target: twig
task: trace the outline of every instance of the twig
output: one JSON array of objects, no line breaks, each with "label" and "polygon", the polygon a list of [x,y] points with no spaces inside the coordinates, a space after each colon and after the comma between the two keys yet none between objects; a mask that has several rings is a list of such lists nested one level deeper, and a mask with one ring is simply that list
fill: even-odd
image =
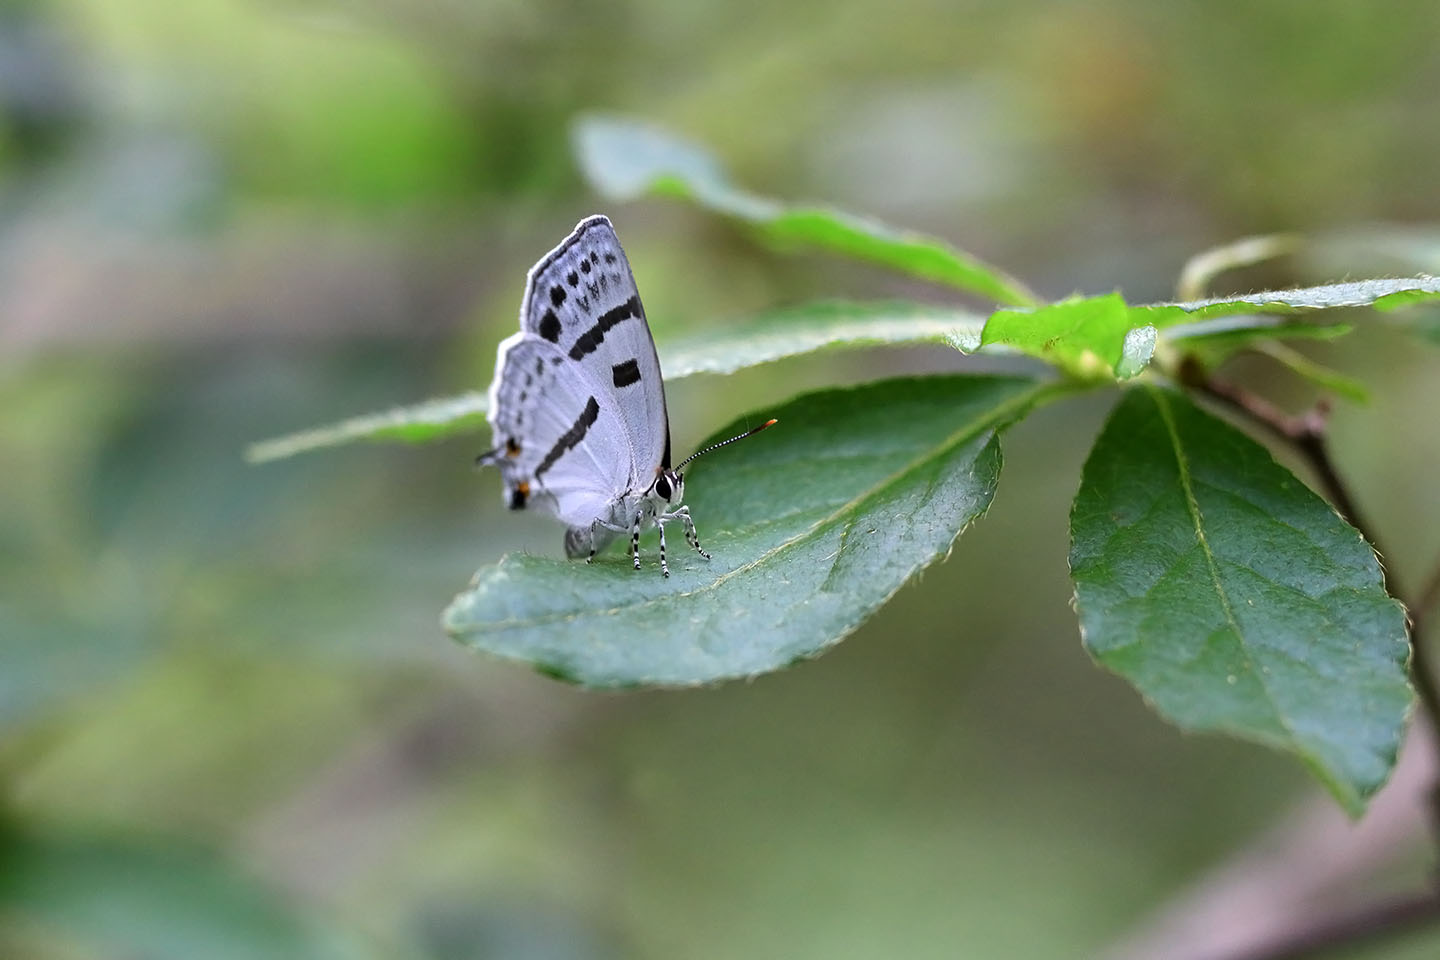
[{"label": "twig", "polygon": [[1372,906],[1360,913],[1332,919],[1265,946],[1234,960],[1311,960],[1345,947],[1360,944],[1370,945],[1440,920],[1440,894],[1428,893]]},{"label": "twig", "polygon": [[1440,600],[1440,562],[1437,562],[1430,574],[1415,603],[1411,608],[1411,618],[1417,629],[1422,620],[1426,619],[1429,613]]},{"label": "twig", "polygon": [[1249,957],[1262,946],[1287,942],[1300,932],[1335,920],[1343,903],[1352,902],[1355,878],[1371,875],[1413,847],[1417,833],[1423,836],[1430,815],[1428,788],[1440,772],[1440,761],[1428,725],[1412,727],[1388,784],[1372,800],[1363,819],[1357,823],[1344,814],[1329,796],[1314,790],[1281,814],[1269,828],[1208,870],[1104,954],[1104,960],[1213,960],[1217,957]]}]

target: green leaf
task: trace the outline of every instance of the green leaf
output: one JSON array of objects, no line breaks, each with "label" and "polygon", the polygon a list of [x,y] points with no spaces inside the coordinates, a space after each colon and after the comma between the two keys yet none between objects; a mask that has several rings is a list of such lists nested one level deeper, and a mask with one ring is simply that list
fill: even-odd
[{"label": "green leaf", "polygon": [[1283,365],[1299,376],[1321,388],[1344,397],[1353,402],[1363,404],[1369,401],[1369,392],[1364,383],[1321,364],[1297,350],[1277,341],[1269,340],[1253,345],[1259,353],[1270,357]]},{"label": "green leaf", "polygon": [[1254,441],[1170,391],[1146,388],[1129,391],[1108,421],[1085,466],[1072,514],[1071,566],[1084,643],[1097,661],[1127,679],[1162,713],[1186,730],[1225,732],[1298,754],[1351,813],[1359,813],[1393,768],[1411,696],[1404,672],[1408,649],[1403,608],[1387,595],[1375,554],[1359,534]]},{"label": "green leaf", "polygon": [[646,124],[630,120],[594,116],[580,118],[574,125],[574,145],[583,173],[598,193],[623,202],[650,193],[684,198],[710,210],[746,222],[773,241],[786,246],[814,248],[875,263],[926,280],[949,285],[999,303],[1022,305],[1038,303],[1038,298],[1014,278],[941,240],[894,228],[825,207],[787,204],[742,190],[732,184],[717,161],[700,146]]},{"label": "green leaf", "polygon": [[[906,303],[874,303],[825,302],[769,313],[661,346],[659,351],[666,382],[700,373],[724,373],[822,349],[942,342],[953,339],[978,342],[984,318],[965,310]],[[247,461],[259,463],[285,458],[300,453],[362,441],[424,443],[483,429],[489,400],[484,393],[474,392],[367,415],[253,444],[246,452]]]},{"label": "green leaf", "polygon": [[261,463],[286,458],[300,453],[362,441],[419,443],[432,442],[453,435],[478,430],[485,426],[489,400],[484,393],[470,392],[456,396],[433,400],[384,412],[354,417],[337,423],[254,443],[247,449],[246,458],[250,463]]},{"label": "green leaf", "polygon": [[270,960],[279,956],[299,960],[354,960],[375,956],[356,941],[295,912],[280,897],[243,876],[210,853],[171,842],[43,836],[0,832],[0,916],[40,933],[48,932],[68,943],[87,943],[107,956],[144,957],[153,960]]},{"label": "green leaf", "polygon": [[[636,572],[620,549],[590,565],[553,556],[512,555],[480,571],[444,614],[445,627],[455,638],[479,650],[530,663],[548,674],[593,687],[682,686],[760,674],[818,654],[857,627],[917,571],[944,555],[960,532],[989,506],[1001,467],[998,431],[1041,401],[1067,389],[1019,378],[949,377],[894,379],[847,390],[829,390],[798,398],[772,414],[781,422],[761,436],[695,464],[685,488],[709,562],[687,549],[677,530],[671,535],[672,577],[660,577],[654,544],[642,544],[643,570]],[[722,438],[758,421],[759,413],[717,432]]]},{"label": "green leaf", "polygon": [[1157,311],[1145,321],[1136,323],[1140,313],[1125,302],[1119,293],[1088,298],[1075,298],[1031,310],[1003,310],[995,312],[985,323],[980,346],[1006,346],[1044,359],[1074,376],[1084,379],[1136,376],[1148,363],[1155,348],[1155,331],[1158,323],[1174,312]]},{"label": "green leaf", "polygon": [[725,326],[667,344],[659,349],[661,364],[667,381],[700,373],[726,374],[752,366],[833,347],[855,348],[872,346],[946,342],[954,338],[978,338],[985,322],[982,316],[960,309],[908,303],[859,303],[832,300],[761,315],[751,321]]},{"label": "green leaf", "polygon": [[[1427,276],[1394,280],[1369,280],[1185,302],[1131,306],[1117,293],[1085,298],[1078,297],[1032,309],[998,310],[987,320],[979,344],[986,346],[1005,346],[1041,358],[1079,379],[1110,377],[1121,379],[1135,376],[1148,364],[1156,348],[1154,340],[1172,341],[1227,334],[1236,345],[1245,342],[1242,332],[1262,329],[1266,338],[1288,337],[1286,321],[1275,319],[1335,309],[1371,306],[1381,309],[1440,298],[1440,279]],[[1317,324],[1310,320],[1296,327],[1298,336],[1313,336]]]},{"label": "green leaf", "polygon": [[1166,334],[1168,340],[1183,340],[1186,351],[1205,351],[1218,358],[1259,343],[1273,343],[1282,337],[1287,340],[1332,340],[1353,332],[1355,326],[1345,323],[1312,323],[1300,322],[1284,317],[1264,317],[1251,315],[1202,322],[1211,329],[1207,332],[1184,332],[1184,336],[1176,336],[1184,331],[1172,327]]},{"label": "green leaf", "polygon": [[1147,310],[1177,307],[1190,315],[1191,321],[1252,313],[1290,315],[1333,309],[1372,306],[1383,311],[1407,304],[1440,299],[1440,278],[1425,276],[1399,279],[1372,279],[1208,299],[1143,308]]}]

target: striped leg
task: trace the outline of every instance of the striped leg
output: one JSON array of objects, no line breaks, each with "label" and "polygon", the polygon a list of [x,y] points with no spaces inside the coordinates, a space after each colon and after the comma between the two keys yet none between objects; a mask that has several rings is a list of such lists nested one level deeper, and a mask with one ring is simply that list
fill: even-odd
[{"label": "striped leg", "polygon": [[666,543],[663,523],[657,522],[657,526],[659,531],[659,550],[660,562],[663,576],[667,579],[670,575],[666,558]]},{"label": "striped leg", "polygon": [[587,560],[587,564],[593,563],[599,549],[597,531],[602,528],[622,534],[626,529],[601,519],[596,519],[590,525],[591,547]]},{"label": "striped leg", "polygon": [[675,513],[681,518],[684,525],[687,542],[703,557],[708,560],[712,559],[710,554],[703,549],[699,542],[694,522],[690,515],[688,506],[679,508]]},{"label": "striped leg", "polygon": [[634,569],[638,571],[641,567],[639,552],[639,541],[643,512],[637,511],[632,528],[632,536],[631,551]]}]

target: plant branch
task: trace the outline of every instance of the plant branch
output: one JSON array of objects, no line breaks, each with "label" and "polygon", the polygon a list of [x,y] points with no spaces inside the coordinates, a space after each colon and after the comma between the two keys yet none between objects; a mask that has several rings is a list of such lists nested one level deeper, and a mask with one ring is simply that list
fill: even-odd
[{"label": "plant branch", "polygon": [[1410,611],[1413,624],[1417,630],[1421,622],[1427,618],[1429,613],[1440,599],[1440,562],[1437,562],[1431,572]]},{"label": "plant branch", "polygon": [[1318,957],[1347,946],[1362,944],[1370,945],[1440,920],[1440,894],[1432,892],[1374,905],[1357,914],[1333,918],[1273,942],[1233,960],[1299,960]]},{"label": "plant branch", "polygon": [[1267,944],[1273,950],[1305,931],[1333,924],[1355,889],[1355,878],[1369,876],[1413,848],[1417,832],[1424,834],[1429,816],[1428,789],[1440,773],[1440,760],[1428,726],[1412,727],[1387,786],[1374,797],[1362,821],[1352,822],[1328,796],[1314,790],[1278,815],[1270,827],[1212,867],[1103,954],[1104,960],[1212,960],[1216,958],[1252,958]]}]

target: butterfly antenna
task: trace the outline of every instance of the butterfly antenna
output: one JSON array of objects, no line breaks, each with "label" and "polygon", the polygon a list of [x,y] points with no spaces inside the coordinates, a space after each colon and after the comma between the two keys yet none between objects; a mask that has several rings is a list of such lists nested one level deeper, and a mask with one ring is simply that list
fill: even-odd
[{"label": "butterfly antenna", "polygon": [[727,445],[749,437],[762,431],[778,422],[776,419],[771,419],[761,425],[735,437],[713,444],[691,455],[673,468],[677,472],[690,462],[701,456]]}]

